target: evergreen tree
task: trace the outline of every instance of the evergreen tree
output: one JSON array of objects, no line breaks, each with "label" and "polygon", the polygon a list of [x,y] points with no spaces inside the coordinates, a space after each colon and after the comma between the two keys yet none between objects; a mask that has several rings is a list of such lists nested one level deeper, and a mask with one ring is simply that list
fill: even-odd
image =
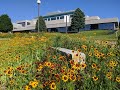
[{"label": "evergreen tree", "polygon": [[120,21],[119,23],[119,30],[120,28]]},{"label": "evergreen tree", "polygon": [[77,8],[74,13],[73,16],[71,23],[71,30],[77,32],[82,28],[84,28],[85,24],[85,17],[84,12],[83,12],[78,8]]},{"label": "evergreen tree", "polygon": [[11,21],[11,20],[7,14],[3,14],[5,15],[1,15],[0,18],[0,32],[8,32],[13,30],[13,25]]},{"label": "evergreen tree", "polygon": [[[39,19],[39,28],[40,32],[46,32],[47,30],[45,22],[42,16],[40,16]],[[36,23],[36,28],[34,29],[38,30],[38,19]]]}]

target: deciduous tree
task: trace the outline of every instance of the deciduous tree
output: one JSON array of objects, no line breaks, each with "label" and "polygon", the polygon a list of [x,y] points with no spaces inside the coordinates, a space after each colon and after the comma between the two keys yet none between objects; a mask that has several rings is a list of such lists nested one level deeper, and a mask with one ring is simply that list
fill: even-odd
[{"label": "deciduous tree", "polygon": [[8,32],[13,30],[13,25],[11,21],[11,20],[7,14],[4,14],[0,16],[0,32]]}]

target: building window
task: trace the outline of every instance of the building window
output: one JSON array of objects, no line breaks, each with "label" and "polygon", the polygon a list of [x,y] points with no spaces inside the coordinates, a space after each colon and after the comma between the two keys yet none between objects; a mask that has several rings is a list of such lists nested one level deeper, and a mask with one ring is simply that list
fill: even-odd
[{"label": "building window", "polygon": [[21,24],[24,28],[25,26],[25,22],[21,22],[16,24]]},{"label": "building window", "polygon": [[48,21],[50,21],[50,18],[48,18]]},{"label": "building window", "polygon": [[13,28],[16,29],[18,28]]},{"label": "building window", "polygon": [[47,21],[47,18],[43,19],[46,21]]},{"label": "building window", "polygon": [[57,20],[59,20],[59,17],[57,17]]},{"label": "building window", "polygon": [[30,25],[30,22],[27,22],[27,25]]},{"label": "building window", "polygon": [[56,20],[56,17],[51,17],[51,20]]},{"label": "building window", "polygon": [[60,16],[60,19],[64,19],[64,16]]},{"label": "building window", "polygon": [[74,17],[72,16],[74,15],[70,15],[70,18]]}]

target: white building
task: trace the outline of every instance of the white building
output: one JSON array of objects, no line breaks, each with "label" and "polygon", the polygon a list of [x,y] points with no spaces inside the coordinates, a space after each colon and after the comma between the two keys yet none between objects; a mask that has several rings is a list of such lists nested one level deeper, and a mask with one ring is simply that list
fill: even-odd
[{"label": "white building", "polygon": [[[71,20],[73,16],[74,10],[73,11],[63,12],[56,12],[50,13],[45,16],[42,17],[44,18],[48,31],[49,32],[53,32],[51,31],[58,32],[66,32],[66,21],[67,23],[68,32],[69,32],[69,28],[71,25]],[[100,19],[100,17],[96,16],[90,16],[92,17],[86,16],[85,19],[85,28],[81,29],[82,30],[92,30],[97,29],[110,30],[114,30],[118,29],[119,25],[119,19],[117,18],[110,18]],[[35,31],[35,29],[37,18],[36,19],[28,20],[16,21],[18,22],[14,23],[13,24],[14,27],[13,32],[30,31]]]}]

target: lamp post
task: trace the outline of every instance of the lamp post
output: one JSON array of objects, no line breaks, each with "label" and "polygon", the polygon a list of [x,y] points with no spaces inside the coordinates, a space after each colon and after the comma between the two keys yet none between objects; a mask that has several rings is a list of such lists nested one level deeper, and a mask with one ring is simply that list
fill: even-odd
[{"label": "lamp post", "polygon": [[39,0],[37,0],[38,8],[38,34],[39,32],[39,12],[40,14],[39,10],[40,12],[40,7],[41,1]]}]

